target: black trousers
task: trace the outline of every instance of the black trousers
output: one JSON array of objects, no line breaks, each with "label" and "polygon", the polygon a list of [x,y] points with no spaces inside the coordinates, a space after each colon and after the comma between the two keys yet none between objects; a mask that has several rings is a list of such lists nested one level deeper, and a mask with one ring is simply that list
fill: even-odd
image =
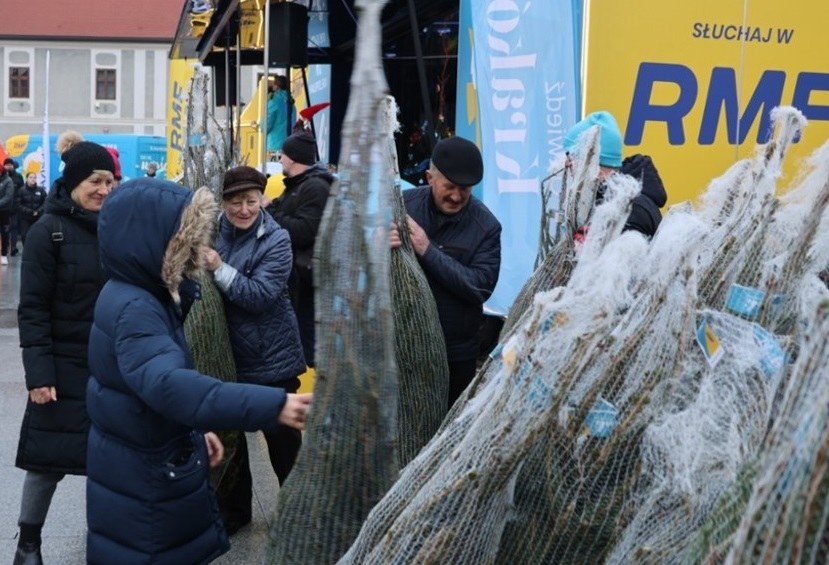
[{"label": "black trousers", "polygon": [[28,216],[26,217],[18,216],[19,226],[19,235],[22,243],[25,247],[25,241],[26,235],[29,229],[35,222],[40,217],[34,217]]},{"label": "black trousers", "polygon": [[[218,501],[223,518],[227,521],[248,522],[252,514],[252,480],[247,443],[244,433],[241,433],[231,460],[231,465],[238,465],[239,475],[233,489]],[[293,428],[281,425],[273,432],[263,432],[266,442],[270,461],[280,485],[284,484],[292,468],[301,445],[301,432]],[[287,393],[295,393],[300,384],[299,378],[279,383]]]},{"label": "black trousers", "polygon": [[10,214],[9,229],[9,235],[10,247],[12,252],[17,253],[16,247],[18,242],[20,227],[19,215],[17,211]]},{"label": "black trousers", "polygon": [[315,312],[313,278],[311,271],[300,272],[295,266],[289,280],[289,294],[296,315],[305,362],[308,367],[314,367],[315,339]]},{"label": "black trousers", "polygon": [[9,252],[10,248],[10,212],[8,211],[0,211],[0,255],[6,256]]},{"label": "black trousers", "polygon": [[475,376],[477,367],[477,360],[475,359],[460,361],[451,361],[448,363],[449,369],[449,393],[448,406],[451,407],[471,382]]}]

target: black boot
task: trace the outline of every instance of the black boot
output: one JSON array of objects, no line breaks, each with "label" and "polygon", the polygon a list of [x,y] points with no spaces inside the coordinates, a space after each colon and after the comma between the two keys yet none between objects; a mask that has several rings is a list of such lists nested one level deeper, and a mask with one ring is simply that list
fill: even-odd
[{"label": "black boot", "polygon": [[42,565],[43,563],[40,543],[20,543],[17,548],[14,559],[13,565]]},{"label": "black boot", "polygon": [[43,562],[41,554],[41,531],[44,524],[31,524],[19,522],[20,534],[17,550],[14,558],[13,565],[42,565]]}]

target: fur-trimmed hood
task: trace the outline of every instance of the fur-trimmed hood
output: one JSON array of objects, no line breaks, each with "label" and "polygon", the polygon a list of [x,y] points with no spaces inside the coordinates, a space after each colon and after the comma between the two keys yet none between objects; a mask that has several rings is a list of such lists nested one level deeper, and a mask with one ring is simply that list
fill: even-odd
[{"label": "fur-trimmed hood", "polygon": [[170,296],[176,304],[180,303],[180,287],[185,277],[193,277],[202,266],[201,246],[210,244],[218,213],[218,204],[208,188],[203,187],[194,192],[168,181],[143,177],[125,182],[112,192],[102,207],[98,224],[100,258],[107,276],[141,287],[162,298]]}]

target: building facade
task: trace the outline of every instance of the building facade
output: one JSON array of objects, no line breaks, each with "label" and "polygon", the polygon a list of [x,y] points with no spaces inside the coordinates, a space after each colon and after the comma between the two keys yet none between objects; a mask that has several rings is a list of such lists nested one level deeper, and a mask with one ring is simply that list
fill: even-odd
[{"label": "building facade", "polygon": [[125,133],[164,135],[166,120],[165,112],[168,45],[121,44],[105,42],[4,41],[0,44],[2,101],[0,109],[0,141],[17,134],[42,132],[47,113],[51,131],[55,132],[72,129],[87,133]]},{"label": "building facade", "polygon": [[54,133],[69,129],[91,134],[110,133],[152,135],[164,135],[169,48],[183,3],[161,0],[149,0],[131,3],[94,0],[72,3],[60,3],[47,0],[5,0],[0,25],[0,143],[13,135],[41,133],[48,114],[50,131]]}]

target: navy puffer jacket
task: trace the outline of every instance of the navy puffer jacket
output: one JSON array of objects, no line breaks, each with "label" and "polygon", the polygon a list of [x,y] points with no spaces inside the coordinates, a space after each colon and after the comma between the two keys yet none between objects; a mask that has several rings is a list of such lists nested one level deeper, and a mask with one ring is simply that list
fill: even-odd
[{"label": "navy puffer jacket", "polygon": [[208,563],[229,548],[210,481],[203,429],[275,430],[286,396],[282,389],[218,381],[195,371],[183,332],[183,317],[197,292],[185,277],[197,268],[199,247],[206,243],[218,209],[208,189],[191,192],[171,182],[142,177],[123,184],[108,197],[98,221],[101,263],[110,278],[97,300],[89,344],[90,376],[87,391],[87,408],[91,422],[87,460],[87,561],[94,564],[131,563],[179,564]]},{"label": "navy puffer jacket", "polygon": [[247,230],[236,229],[224,214],[220,219],[218,240],[215,247],[224,263],[214,274],[216,283],[222,292],[239,381],[267,385],[275,385],[282,381],[295,378],[305,370],[305,365],[296,317],[290,302],[287,285],[293,264],[290,238],[287,231],[279,226],[269,214],[260,211],[259,219]]}]

